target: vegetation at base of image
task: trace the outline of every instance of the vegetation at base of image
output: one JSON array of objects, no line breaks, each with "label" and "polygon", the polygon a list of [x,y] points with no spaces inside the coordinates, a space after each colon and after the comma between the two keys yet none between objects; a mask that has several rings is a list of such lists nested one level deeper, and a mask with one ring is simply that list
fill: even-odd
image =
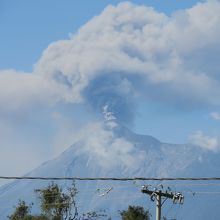
[{"label": "vegetation at base of image", "polygon": [[128,210],[120,211],[120,214],[122,218],[122,220],[150,220],[150,214],[148,210],[144,210],[144,208],[139,206],[130,206],[129,205]]},{"label": "vegetation at base of image", "polygon": [[[64,192],[62,188],[58,184],[52,183],[46,187],[42,189],[35,190],[39,198],[40,206],[40,214],[36,215],[32,215],[31,211],[34,204],[28,204],[24,201],[20,200],[15,208],[13,212],[8,218],[10,220],[85,220],[106,219],[111,220],[111,218],[106,214],[105,210],[94,211],[86,213],[79,214],[76,201],[76,196],[78,192],[76,188],[75,183]],[[151,215],[149,211],[140,206],[132,206],[130,205],[127,210],[119,211],[119,215],[122,220],[150,220]],[[165,220],[167,219],[163,218]]]},{"label": "vegetation at base of image", "polygon": [[80,214],[78,211],[76,203],[76,196],[78,192],[76,188],[74,183],[68,188],[65,193],[57,184],[51,183],[46,188],[40,189],[35,190],[40,200],[40,209],[41,213],[39,215],[35,215],[31,214],[31,210],[33,205],[33,203],[29,205],[24,201],[19,201],[17,207],[16,205],[14,212],[7,218],[10,220],[91,220],[103,217],[108,218],[104,210],[96,211]]}]

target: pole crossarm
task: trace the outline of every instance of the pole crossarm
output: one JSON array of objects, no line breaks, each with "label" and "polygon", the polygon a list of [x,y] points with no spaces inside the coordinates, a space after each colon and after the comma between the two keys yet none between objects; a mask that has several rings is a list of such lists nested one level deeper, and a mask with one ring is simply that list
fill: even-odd
[{"label": "pole crossarm", "polygon": [[167,199],[172,199],[174,204],[178,203],[183,204],[184,198],[184,196],[179,192],[175,193],[166,191],[164,192],[161,190],[157,190],[159,189],[152,190],[148,189],[148,186],[143,186],[141,192],[149,195],[152,201],[154,201],[158,196],[162,198],[163,197]]},{"label": "pole crossarm", "polygon": [[[156,189],[152,190],[147,188],[150,186],[143,186],[141,190],[141,192],[149,195],[152,202],[156,200],[156,220],[161,220],[161,210],[162,206],[167,199],[172,199],[173,203],[176,204],[176,203],[183,204],[184,198],[184,197],[180,192],[176,193],[171,192],[166,190],[164,193],[161,189],[154,188]],[[162,203],[162,199],[164,198],[164,200]]]},{"label": "pole crossarm", "polygon": [[172,193],[164,192],[160,191],[162,190],[158,190],[152,191],[154,190],[149,190],[146,188],[141,190],[143,194],[144,193],[145,193],[151,196],[152,195],[154,194],[159,195],[162,197],[164,197],[172,199],[174,198],[174,194],[171,192]]}]

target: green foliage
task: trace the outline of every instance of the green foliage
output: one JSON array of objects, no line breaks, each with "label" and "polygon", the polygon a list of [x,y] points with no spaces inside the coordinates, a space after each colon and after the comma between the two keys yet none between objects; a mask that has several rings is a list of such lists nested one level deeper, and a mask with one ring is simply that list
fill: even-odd
[{"label": "green foliage", "polygon": [[[41,210],[44,215],[50,217],[54,220],[59,220],[63,218],[64,216],[64,219],[75,219],[75,218],[78,214],[76,206],[75,197],[77,193],[77,191],[74,183],[73,186],[69,188],[67,192],[64,193],[62,189],[56,184],[52,183],[47,187],[43,189],[35,191],[39,193],[39,195],[41,203]],[[74,213],[72,217],[72,214],[72,207],[74,207]]]},{"label": "green foliage", "polygon": [[148,210],[145,211],[143,207],[137,206],[130,206],[129,205],[128,210],[120,211],[120,214],[122,218],[122,220],[148,220],[150,219],[150,215]]},{"label": "green foliage", "polygon": [[30,212],[31,207],[24,202],[26,201],[21,201],[21,199],[18,203],[18,205],[15,209],[14,213],[11,216],[7,217],[11,220],[23,220],[27,218]]},{"label": "green foliage", "polygon": [[31,213],[31,209],[32,205],[28,205],[23,201],[20,200],[18,203],[17,207],[15,207],[15,209],[14,213],[10,216],[7,217],[11,220],[49,220],[46,216],[42,215],[37,216],[33,216],[29,213]]},{"label": "green foliage", "polygon": [[24,201],[20,201],[15,209],[14,213],[10,216],[8,216],[9,220],[68,220],[89,220],[107,217],[105,210],[101,210],[97,212],[90,212],[83,214],[79,215],[77,208],[75,198],[76,200],[77,190],[74,184],[64,192],[57,184],[51,183],[46,188],[34,190],[38,195],[40,200],[41,214],[39,215],[31,215],[31,205],[27,205]]}]

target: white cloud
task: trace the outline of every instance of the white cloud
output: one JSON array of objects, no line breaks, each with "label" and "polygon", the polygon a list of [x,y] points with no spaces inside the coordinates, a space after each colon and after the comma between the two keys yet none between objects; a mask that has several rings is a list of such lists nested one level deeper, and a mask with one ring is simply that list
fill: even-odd
[{"label": "white cloud", "polygon": [[11,69],[7,70],[0,70],[0,111],[15,111],[27,109],[31,107],[35,107],[40,105],[51,106],[61,101],[68,100],[68,95],[62,95],[65,94],[69,94],[64,86],[53,81],[49,80],[45,77],[37,74],[31,73],[21,72]]},{"label": "white cloud", "polygon": [[213,137],[206,135],[201,131],[198,131],[196,132],[190,136],[190,141],[191,143],[200,147],[204,149],[210,150],[215,152],[219,151],[220,147],[218,140],[218,138],[217,137]]},{"label": "white cloud", "polygon": [[22,72],[18,72],[14,70],[2,70],[0,73],[0,110],[10,111],[11,110],[17,110],[20,108],[25,108],[31,105],[35,105],[41,102],[50,102],[50,98],[48,98],[52,96],[52,85],[46,81],[40,76],[34,74]]},{"label": "white cloud", "polygon": [[[108,6],[100,15],[93,18],[68,40],[57,41],[49,45],[35,65],[34,71],[30,74],[13,71],[0,71],[0,106],[14,109],[34,102],[53,103],[60,101],[75,103],[86,102],[93,100],[103,100],[103,95],[101,87],[103,82],[109,82],[110,86],[104,83],[105,92],[109,94],[113,91],[127,103],[137,95],[141,95],[155,99],[173,103],[180,103],[186,106],[202,104],[220,106],[220,78],[218,73],[220,66],[218,58],[220,54],[220,1],[211,0],[203,3],[199,3],[192,8],[175,12],[170,16],[160,13],[149,7],[136,5],[128,2],[113,6]],[[99,82],[101,77],[101,82],[95,86],[91,85],[95,82]],[[114,76],[114,84],[110,82]],[[93,90],[99,88],[99,93]]]},{"label": "white cloud", "polygon": [[218,112],[211,112],[210,115],[214,120],[220,120],[220,113]]},{"label": "white cloud", "polygon": [[138,168],[145,158],[144,153],[137,150],[134,144],[125,139],[124,137],[116,136],[112,128],[111,124],[107,123],[101,123],[97,122],[95,123],[90,123],[84,127],[74,134],[75,138],[74,143],[80,142],[80,147],[75,149],[75,153],[80,155],[85,152],[88,155],[90,155],[89,166],[93,166],[93,164],[99,163],[99,165],[108,170],[112,170],[113,168],[119,166],[124,166],[124,170],[128,170],[133,171]]},{"label": "white cloud", "polygon": [[[84,92],[91,83],[96,79],[100,77],[109,77],[113,74],[117,74],[131,83],[133,90],[128,90],[153,98],[156,96],[164,100],[172,102],[179,102],[186,103],[203,104],[220,105],[219,94],[220,96],[220,79],[218,75],[218,70],[220,66],[217,58],[220,54],[220,42],[219,44],[220,33],[219,29],[220,23],[220,2],[216,1],[208,1],[204,3],[199,3],[192,8],[187,10],[178,11],[169,17],[162,13],[157,12],[151,8],[143,6],[139,6],[129,3],[122,3],[115,7],[111,6],[107,7],[100,15],[95,17],[80,29],[77,34],[73,35],[71,39],[53,43],[44,51],[43,55],[35,67],[35,73],[40,74],[65,87],[68,94],[63,94],[68,101],[77,102],[85,99]],[[143,83],[141,85],[132,81],[135,78]]]}]

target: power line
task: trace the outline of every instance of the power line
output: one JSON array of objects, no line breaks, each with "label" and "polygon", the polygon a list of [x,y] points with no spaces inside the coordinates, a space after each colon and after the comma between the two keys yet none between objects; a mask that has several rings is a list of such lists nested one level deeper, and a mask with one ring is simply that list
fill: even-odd
[{"label": "power line", "polygon": [[163,186],[179,186],[177,187],[186,186],[193,186],[191,187],[196,186],[220,186],[220,183],[209,183],[205,182],[207,183],[188,183],[178,184],[180,183],[176,184],[170,184],[166,183],[165,185],[163,182]]},{"label": "power line", "polygon": [[144,187],[143,185],[141,192],[149,195],[152,202],[156,201],[156,220],[161,220],[161,212],[162,206],[167,199],[172,199],[174,204],[180,203],[178,204],[183,204],[184,198],[184,197],[180,192],[176,193],[175,191],[175,193],[168,190],[164,191],[162,191],[163,187],[160,189],[155,188],[152,190],[151,191],[148,187],[150,186],[145,185]]},{"label": "power line", "polygon": [[178,178],[163,177],[159,178],[155,177],[130,177],[126,178],[114,177],[52,177],[32,176],[20,176],[22,177],[16,176],[0,176],[0,179],[9,180],[70,180],[89,181],[133,181],[139,180],[150,181],[220,181],[220,177],[195,177],[176,177]]},{"label": "power line", "polygon": [[[199,194],[214,194],[215,195],[220,194],[220,191],[197,191],[199,192],[196,191],[192,193],[194,193],[194,195]],[[191,193],[193,192],[185,191],[186,192],[183,191],[185,193]]]}]

